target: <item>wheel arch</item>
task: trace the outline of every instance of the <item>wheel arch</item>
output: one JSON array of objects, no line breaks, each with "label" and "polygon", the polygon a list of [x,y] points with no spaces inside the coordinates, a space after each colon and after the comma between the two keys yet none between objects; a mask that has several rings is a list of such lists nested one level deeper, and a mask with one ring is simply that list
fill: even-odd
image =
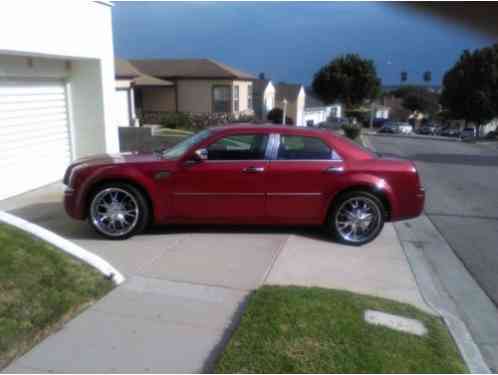
[{"label": "wheel arch", "polygon": [[382,203],[384,207],[386,215],[384,219],[386,221],[390,221],[392,213],[393,206],[388,194],[386,191],[370,184],[364,183],[360,183],[349,186],[339,191],[333,196],[328,205],[325,218],[326,221],[335,203],[342,195],[352,192],[357,191],[367,192],[377,197]]},{"label": "wheel arch", "polygon": [[144,197],[147,203],[149,210],[149,220],[153,220],[154,216],[154,205],[151,196],[150,192],[141,184],[134,180],[130,178],[122,177],[112,177],[108,178],[104,178],[94,182],[88,186],[83,197],[84,206],[84,213],[85,217],[88,217],[88,211],[91,200],[97,191],[103,186],[113,184],[125,184],[131,186],[140,192]]}]

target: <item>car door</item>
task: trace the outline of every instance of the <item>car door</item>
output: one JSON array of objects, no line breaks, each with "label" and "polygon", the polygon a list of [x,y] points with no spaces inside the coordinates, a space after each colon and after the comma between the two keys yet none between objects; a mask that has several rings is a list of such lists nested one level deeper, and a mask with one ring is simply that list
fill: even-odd
[{"label": "car door", "polygon": [[316,222],[322,219],[331,193],[338,184],[337,179],[341,178],[344,167],[342,159],[324,140],[317,136],[280,134],[276,143],[277,151],[268,168],[267,179],[267,202],[268,216],[282,222]]},{"label": "car door", "polygon": [[202,151],[207,154],[207,159],[193,163],[185,163],[175,175],[173,181],[173,201],[174,213],[176,217],[194,221],[215,221],[256,222],[265,216],[265,177],[269,161],[265,157],[269,135],[264,133],[234,133],[217,138]]}]

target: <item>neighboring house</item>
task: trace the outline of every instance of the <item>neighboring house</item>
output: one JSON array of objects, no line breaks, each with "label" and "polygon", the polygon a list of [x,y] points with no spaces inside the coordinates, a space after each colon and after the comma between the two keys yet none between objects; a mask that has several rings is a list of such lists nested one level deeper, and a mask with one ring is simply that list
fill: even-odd
[{"label": "neighboring house", "polygon": [[154,77],[143,74],[136,69],[129,61],[116,58],[115,63],[116,88],[115,95],[115,108],[117,108],[116,119],[118,126],[131,126],[138,125],[138,118],[136,112],[135,90],[143,88],[151,92],[164,87],[171,87],[175,86],[172,82],[158,79]]},{"label": "neighboring house", "polygon": [[304,125],[309,126],[317,125],[320,123],[325,122],[330,118],[342,118],[342,106],[339,104],[327,105],[320,100],[315,94],[308,90],[306,92],[304,114]]},{"label": "neighboring house", "polygon": [[160,80],[173,82],[173,86],[160,86],[153,87],[136,85],[135,92],[137,109],[143,114],[150,112],[186,112],[194,114],[228,113],[236,116],[253,114],[253,84],[254,76],[210,59],[150,59],[146,60],[130,60],[130,62],[140,73]]},{"label": "neighboring house", "polygon": [[65,169],[72,160],[90,154],[119,151],[119,145],[117,125],[114,119],[114,64],[111,13],[111,4],[105,1],[85,2],[3,2],[0,6],[2,17],[0,28],[0,166],[3,181],[0,185],[0,200],[62,179]]},{"label": "neighboring house", "polygon": [[279,83],[275,86],[276,92],[276,107],[284,109],[284,99],[287,100],[287,107],[286,116],[292,119],[294,125],[299,126],[307,126],[304,122],[304,117],[305,99],[306,95],[304,87],[299,84],[295,84]]},{"label": "neighboring house", "polygon": [[275,87],[270,80],[266,80],[263,75],[262,79],[255,80],[253,83],[254,107],[255,117],[259,120],[264,121],[267,119],[267,115],[275,106],[276,95],[276,91]]},{"label": "neighboring house", "polygon": [[389,107],[380,105],[376,105],[374,108],[374,119],[389,119],[390,109]]}]

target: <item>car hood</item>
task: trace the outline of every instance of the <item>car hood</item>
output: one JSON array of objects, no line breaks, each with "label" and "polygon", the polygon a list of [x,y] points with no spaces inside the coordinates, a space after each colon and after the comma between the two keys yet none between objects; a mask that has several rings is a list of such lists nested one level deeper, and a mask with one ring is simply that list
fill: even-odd
[{"label": "car hood", "polygon": [[135,163],[139,163],[156,161],[162,158],[157,154],[152,153],[148,153],[126,152],[127,153],[107,154],[99,154],[81,158],[76,160],[72,165],[73,166],[84,164],[88,166],[107,165],[112,164]]}]

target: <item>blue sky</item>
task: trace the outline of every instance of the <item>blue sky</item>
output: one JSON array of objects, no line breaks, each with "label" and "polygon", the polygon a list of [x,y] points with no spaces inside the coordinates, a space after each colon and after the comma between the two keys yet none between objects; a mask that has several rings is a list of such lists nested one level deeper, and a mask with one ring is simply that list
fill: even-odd
[{"label": "blue sky", "polygon": [[401,71],[406,70],[409,74],[409,82],[416,83],[421,82],[422,72],[432,70],[434,84],[439,84],[444,73],[456,60],[463,49],[474,49],[489,45],[496,41],[461,26],[445,23],[435,18],[386,3],[317,3],[309,2],[279,3],[184,3],[180,2],[160,3],[122,3],[116,2],[113,9],[114,44],[116,56],[127,58],[212,58],[254,74],[264,72],[275,81],[310,83],[315,72],[323,65],[338,55],[353,52],[374,60],[378,73],[384,84],[398,84]]}]

